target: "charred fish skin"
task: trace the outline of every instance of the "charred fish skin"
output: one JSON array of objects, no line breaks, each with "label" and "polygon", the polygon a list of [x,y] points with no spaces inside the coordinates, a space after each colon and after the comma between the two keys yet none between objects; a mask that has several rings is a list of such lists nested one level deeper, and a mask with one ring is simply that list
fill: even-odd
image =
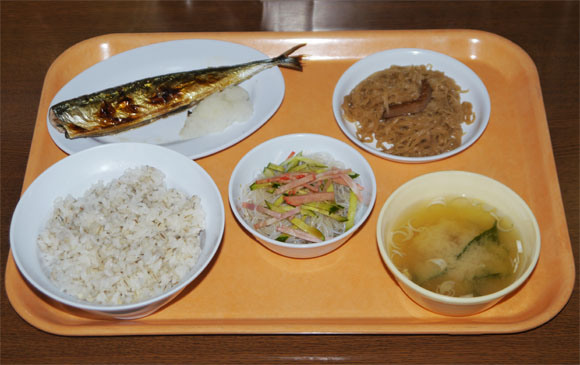
[{"label": "charred fish skin", "polygon": [[171,114],[193,106],[211,94],[221,91],[229,86],[236,85],[267,69],[277,66],[302,71],[302,55],[289,56],[295,51],[306,44],[298,44],[277,57],[231,66],[215,67],[190,71],[167,74],[139,80],[64,101],[52,106],[49,111],[49,119],[52,126],[65,135],[67,139],[104,136],[118,133],[143,126]]}]

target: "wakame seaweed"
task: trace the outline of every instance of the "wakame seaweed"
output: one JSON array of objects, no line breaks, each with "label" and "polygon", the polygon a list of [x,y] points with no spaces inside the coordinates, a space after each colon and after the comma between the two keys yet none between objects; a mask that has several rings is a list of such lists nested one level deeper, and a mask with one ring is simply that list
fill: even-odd
[{"label": "wakame seaweed", "polygon": [[483,280],[496,279],[501,278],[503,274],[498,272],[494,272],[492,273],[488,273],[480,275],[477,275],[473,277],[473,280]]},{"label": "wakame seaweed", "polygon": [[456,257],[460,259],[463,254],[471,247],[475,245],[480,245],[484,244],[488,242],[499,244],[497,222],[494,222],[494,225],[489,229],[483,232],[470,241]]},{"label": "wakame seaweed", "polygon": [[448,267],[445,268],[445,269],[421,282],[420,282],[416,279],[412,280],[416,283],[421,286],[423,286],[430,281],[440,277],[448,273]]}]

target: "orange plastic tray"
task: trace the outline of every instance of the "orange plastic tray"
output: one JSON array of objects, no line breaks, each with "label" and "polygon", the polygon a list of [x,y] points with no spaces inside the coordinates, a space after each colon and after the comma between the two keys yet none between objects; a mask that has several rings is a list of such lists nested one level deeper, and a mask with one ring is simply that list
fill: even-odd
[{"label": "orange plastic tray", "polygon": [[[86,40],[65,51],[50,67],[44,83],[23,188],[48,167],[66,156],[49,137],[46,125],[47,108],[55,93],[68,81],[84,69],[119,52],[156,42],[187,38],[221,39],[247,45],[274,56],[300,42],[309,44],[300,51],[308,55],[303,72],[282,70],[286,85],[285,99],[276,114],[261,128],[246,139],[228,149],[196,161],[214,178],[226,203],[229,177],[239,159],[254,146],[275,136],[299,132],[325,134],[350,143],[340,130],[332,114],[331,103],[334,86],[344,71],[360,58],[381,50],[408,47],[431,49],[457,58],[475,71],[487,86],[492,105],[489,126],[481,138],[469,149],[452,158],[427,164],[402,164],[388,161],[360,150],[374,169],[378,186],[376,206],[369,220],[343,247],[323,257],[303,260],[285,258],[266,249],[244,231],[226,205],[226,226],[221,248],[205,274],[162,310],[146,318],[128,321],[93,319],[60,307],[31,288],[20,275],[10,254],[5,277],[8,298],[19,315],[34,326],[48,332],[65,335],[92,335],[251,333],[432,333],[465,334],[518,332],[539,326],[557,314],[570,298],[575,277],[575,269],[537,71],[531,58],[515,44],[494,34],[468,30],[431,30],[427,31],[361,31],[298,33],[203,33],[113,34]],[[381,261],[375,238],[375,229],[380,209],[391,192],[409,179],[428,172],[449,169],[467,170],[487,175],[508,185],[525,199],[537,217],[543,240],[539,263],[531,278],[520,290],[486,312],[468,317],[448,317],[431,313],[412,302],[400,289]]]}]

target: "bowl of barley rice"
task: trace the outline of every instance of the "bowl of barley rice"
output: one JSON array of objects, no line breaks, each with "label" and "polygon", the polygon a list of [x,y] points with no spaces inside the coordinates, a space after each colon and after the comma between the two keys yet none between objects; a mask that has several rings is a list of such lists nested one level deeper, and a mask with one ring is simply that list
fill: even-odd
[{"label": "bowl of barley rice", "polygon": [[220,193],[210,175],[196,163],[185,156],[161,146],[138,143],[115,143],[92,148],[69,156],[51,166],[35,179],[22,195],[14,212],[10,230],[11,251],[15,262],[23,277],[42,294],[59,303],[95,315],[123,319],[134,319],[152,314],[168,303],[188,286],[194,287],[196,280],[212,261],[221,244],[225,221],[223,204]]}]

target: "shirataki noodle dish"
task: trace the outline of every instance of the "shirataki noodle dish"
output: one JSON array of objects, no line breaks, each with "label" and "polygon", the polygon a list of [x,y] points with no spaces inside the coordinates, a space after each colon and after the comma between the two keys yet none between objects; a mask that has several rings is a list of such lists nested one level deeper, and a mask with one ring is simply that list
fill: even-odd
[{"label": "shirataki noodle dish", "polygon": [[205,216],[198,196],[190,197],[178,190],[167,188],[164,181],[165,176],[160,170],[147,166],[126,170],[122,176],[106,184],[100,182],[94,185],[79,198],[68,196],[56,200],[52,215],[37,239],[42,267],[56,286],[62,291],[80,300],[94,304],[117,305],[135,303],[161,294],[176,286],[192,269],[199,257],[201,250],[201,234],[205,226]]},{"label": "shirataki noodle dish", "polygon": [[358,174],[323,153],[304,155],[300,152],[292,152],[285,161],[278,163],[270,163],[264,167],[263,172],[257,179],[244,188],[242,195],[243,202],[241,212],[245,221],[265,236],[282,242],[304,244],[324,241],[335,237],[349,230],[354,226],[356,213],[362,202],[364,187],[356,182]]},{"label": "shirataki noodle dish", "polygon": [[356,125],[357,138],[366,144],[376,141],[376,148],[388,154],[410,157],[419,157],[434,156],[460,147],[463,133],[461,123],[470,124],[476,119],[471,104],[460,100],[461,88],[442,72],[430,69],[424,65],[418,66],[393,66],[373,74],[358,84],[344,99],[342,106],[345,118]]}]

